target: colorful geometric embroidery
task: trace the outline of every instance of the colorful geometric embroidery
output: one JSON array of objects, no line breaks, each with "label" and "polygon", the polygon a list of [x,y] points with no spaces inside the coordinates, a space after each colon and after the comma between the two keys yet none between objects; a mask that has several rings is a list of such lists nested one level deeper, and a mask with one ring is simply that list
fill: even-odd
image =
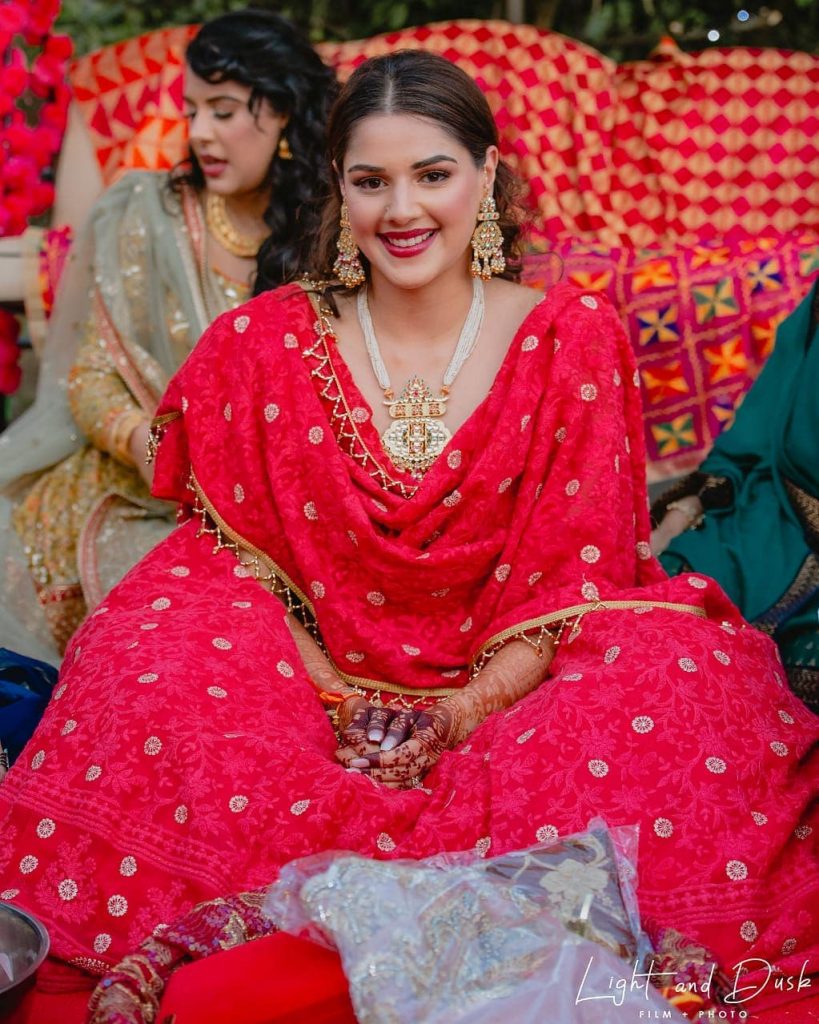
[{"label": "colorful geometric embroidery", "polygon": [[678,312],[677,305],[673,304],[657,309],[641,311],[636,317],[639,328],[638,342],[641,347],[658,342],[677,342],[680,338],[679,328],[677,324]]},{"label": "colorful geometric embroidery", "polygon": [[698,440],[693,424],[693,417],[689,412],[667,422],[652,424],[651,431],[656,443],[658,453],[662,456],[674,455],[685,449],[690,449],[696,446]]},{"label": "colorful geometric embroidery", "polygon": [[771,258],[765,261],[754,261],[749,268],[749,279],[752,285],[752,292],[767,291],[773,291],[782,287],[782,280],[779,261],[775,258]]},{"label": "colorful geometric embroidery", "polygon": [[708,345],[703,350],[704,359],[709,368],[709,382],[714,385],[725,379],[738,375],[742,375],[747,371],[748,361],[746,356],[742,349],[742,340],[739,336],[720,344]]},{"label": "colorful geometric embroidery", "polygon": [[728,316],[739,311],[734,295],[734,284],[731,278],[726,277],[712,285],[701,286],[692,289],[696,311],[697,322],[703,324],[719,317]]}]

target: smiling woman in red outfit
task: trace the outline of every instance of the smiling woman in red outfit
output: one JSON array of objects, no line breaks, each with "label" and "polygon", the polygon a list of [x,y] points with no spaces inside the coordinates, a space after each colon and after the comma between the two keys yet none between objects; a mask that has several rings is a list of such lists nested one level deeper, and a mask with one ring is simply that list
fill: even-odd
[{"label": "smiling woman in red outfit", "polygon": [[96,1021],[131,1021],[154,1014],[161,979],[182,948],[213,949],[254,933],[235,901],[225,933],[205,934],[222,911],[165,930],[199,902],[266,886],[291,859],[333,847],[382,858],[421,857],[443,850],[510,851],[583,829],[593,816],[640,826],[639,897],[644,923],[656,940],[670,928],[712,948],[726,970],[743,957],[774,963],[788,976],[815,971],[819,896],[814,853],[817,719],[789,691],[771,641],[748,626],[712,580],[694,573],[669,580],[650,553],[639,389],[630,344],[605,299],[562,284],[541,300],[516,284],[514,191],[488,107],[475,83],[442,58],[410,51],[365,62],[350,78],[329,121],[329,150],[337,186],[315,251],[320,284],[284,286],[218,318],[171,383],[157,411],[155,494],[183,505],[182,524],[112,591],[70,644],[59,686],[41,727],[0,790],[0,864],[7,897],[35,911],[50,927],[53,957],[101,975],[150,934],[139,955],[125,959],[99,992]]}]

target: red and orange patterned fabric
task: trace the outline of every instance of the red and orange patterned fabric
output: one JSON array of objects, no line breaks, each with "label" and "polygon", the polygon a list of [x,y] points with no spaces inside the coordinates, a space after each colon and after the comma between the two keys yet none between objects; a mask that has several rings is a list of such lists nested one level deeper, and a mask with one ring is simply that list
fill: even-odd
[{"label": "red and orange patterned fabric", "polygon": [[[587,46],[554,33],[502,22],[456,21],[412,28],[362,41],[320,45],[322,55],[344,79],[365,58],[402,48],[427,48],[456,62],[475,78],[487,96],[500,129],[502,154],[528,183],[534,230],[525,276],[528,283],[554,283],[556,268],[580,287],[606,291],[629,326],[643,383],[650,479],[658,479],[686,471],[701,461],[768,355],[777,323],[795,308],[819,270],[819,176],[815,172],[819,123],[819,58],[802,53],[734,48],[687,54],[666,45],[653,59],[619,66]],[[76,96],[88,123],[106,182],[128,167],[168,168],[184,154],[184,127],[181,117],[183,53],[193,29],[179,27],[128,41],[76,61],[71,74]],[[554,250],[561,260],[537,254]]]}]

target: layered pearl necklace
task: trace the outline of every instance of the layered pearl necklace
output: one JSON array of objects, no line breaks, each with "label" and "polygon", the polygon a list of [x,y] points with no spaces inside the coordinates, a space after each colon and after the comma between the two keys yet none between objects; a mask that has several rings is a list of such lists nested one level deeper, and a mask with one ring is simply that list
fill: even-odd
[{"label": "layered pearl necklace", "polygon": [[383,447],[397,467],[407,470],[415,477],[420,477],[428,470],[453,436],[442,421],[451,386],[466,361],[474,350],[483,322],[485,307],[483,281],[476,277],[473,281],[473,297],[454,352],[445,372],[437,399],[428,384],[418,375],[411,376],[399,397],[395,398],[375,333],[369,309],[366,286],[357,294],[357,312],[365,343],[377,381],[384,392],[386,405],[393,421],[381,437]]}]

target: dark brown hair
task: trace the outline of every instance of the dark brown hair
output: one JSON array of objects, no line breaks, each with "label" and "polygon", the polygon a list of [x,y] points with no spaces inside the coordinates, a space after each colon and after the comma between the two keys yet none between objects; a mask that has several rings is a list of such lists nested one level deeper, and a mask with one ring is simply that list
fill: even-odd
[{"label": "dark brown hair", "polygon": [[[478,167],[482,166],[488,147],[498,144],[497,127],[486,99],[478,86],[465,72],[443,57],[417,50],[404,50],[368,60],[357,68],[344,86],[331,112],[328,124],[328,160],[341,170],[353,130],[359,121],[374,114],[401,114],[425,118],[433,121],[469,151]],[[500,217],[498,223],[503,235],[507,269],[502,276],[514,280],[519,279],[521,262],[519,248],[522,214],[519,204],[522,187],[506,163],[499,161],[494,186],[494,196]],[[316,243],[312,272],[321,279],[332,278],[339,230],[340,192],[336,175],[331,171],[334,186],[323,214]],[[362,264],[367,267],[366,258],[362,255]]]}]

